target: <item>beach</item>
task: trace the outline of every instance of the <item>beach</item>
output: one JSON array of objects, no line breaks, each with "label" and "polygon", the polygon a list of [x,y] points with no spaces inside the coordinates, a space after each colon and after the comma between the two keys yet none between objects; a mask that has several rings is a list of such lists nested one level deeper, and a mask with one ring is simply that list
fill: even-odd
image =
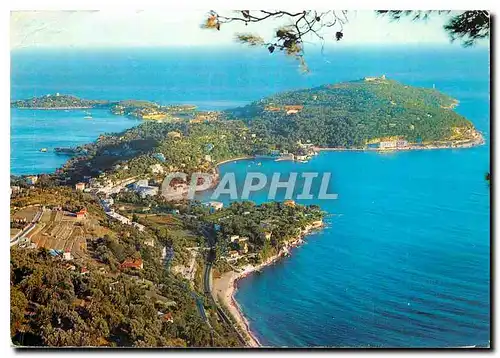
[{"label": "beach", "polygon": [[259,271],[265,267],[271,265],[290,252],[289,249],[298,246],[304,242],[303,237],[314,230],[323,227],[323,221],[318,221],[308,226],[294,239],[288,242],[286,247],[277,254],[272,256],[262,263],[256,266],[248,264],[242,268],[240,272],[232,271],[226,272],[219,278],[213,280],[212,289],[212,294],[219,304],[223,304],[227,308],[241,330],[246,333],[247,339],[247,343],[249,347],[261,347],[262,345],[253,333],[250,328],[249,322],[244,315],[240,306],[234,297],[237,290],[238,281],[257,271]]}]

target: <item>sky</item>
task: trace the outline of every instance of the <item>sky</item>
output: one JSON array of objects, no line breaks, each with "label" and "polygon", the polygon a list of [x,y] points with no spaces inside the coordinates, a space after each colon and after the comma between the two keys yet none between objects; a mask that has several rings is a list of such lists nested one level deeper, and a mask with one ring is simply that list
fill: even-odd
[{"label": "sky", "polygon": [[[268,40],[275,29],[281,25],[284,21],[276,20],[245,26],[241,23],[224,24],[220,31],[203,29],[199,26],[207,16],[207,10],[147,10],[143,11],[114,9],[98,11],[16,11],[11,13],[10,30],[11,49],[38,47],[124,47],[147,46],[227,46],[235,43],[234,38],[236,33],[247,32],[257,33]],[[386,18],[379,17],[372,11],[349,11],[349,22],[343,27],[344,39],[338,43],[342,45],[415,44],[450,44],[449,39],[443,27],[449,16],[436,15],[426,22],[413,22],[408,19],[403,19],[398,22],[393,22]],[[330,39],[325,43],[334,42],[333,37],[336,30],[329,29],[327,34]],[[312,37],[305,40],[311,42],[318,41]]]}]

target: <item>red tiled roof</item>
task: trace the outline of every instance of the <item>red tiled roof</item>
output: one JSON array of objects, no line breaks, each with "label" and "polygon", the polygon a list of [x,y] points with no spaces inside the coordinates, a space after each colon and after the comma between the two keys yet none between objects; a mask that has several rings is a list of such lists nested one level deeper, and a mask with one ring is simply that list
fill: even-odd
[{"label": "red tiled roof", "polygon": [[142,268],[143,262],[143,260],[141,259],[135,259],[137,260],[131,259],[127,259],[121,264],[121,268],[134,268],[138,269]]}]

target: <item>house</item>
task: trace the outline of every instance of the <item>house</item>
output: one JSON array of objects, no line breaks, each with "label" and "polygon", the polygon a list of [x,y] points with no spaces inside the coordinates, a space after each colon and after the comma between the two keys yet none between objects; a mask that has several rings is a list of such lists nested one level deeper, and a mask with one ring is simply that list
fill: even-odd
[{"label": "house", "polygon": [[237,241],[239,239],[239,235],[233,235],[231,236],[230,237],[230,241],[231,243]]},{"label": "house", "polygon": [[239,258],[239,252],[235,250],[232,250],[228,252],[229,257],[233,259],[235,259]]},{"label": "house", "polygon": [[67,266],[65,266],[67,270],[74,271],[76,270],[76,266],[75,265],[67,264]]},{"label": "house", "polygon": [[83,275],[87,275],[89,271],[86,267],[82,267],[80,271],[80,274]]},{"label": "house", "polygon": [[26,180],[27,184],[31,185],[35,185],[38,179],[38,176],[30,176],[26,177]]},{"label": "house", "polygon": [[284,106],[284,110],[285,110],[287,115],[291,114],[295,114],[299,112],[303,109],[303,105],[288,105]]},{"label": "house", "polygon": [[154,238],[150,238],[152,239],[146,240],[145,239],[144,244],[149,246],[154,247]]},{"label": "house", "polygon": [[63,254],[63,259],[68,261],[73,259],[73,258],[69,249],[66,249],[64,253]]},{"label": "house", "polygon": [[75,185],[75,189],[78,191],[83,191],[85,188],[85,183],[81,182],[80,182],[76,184]]},{"label": "house", "polygon": [[379,76],[381,77],[365,77],[364,80],[368,82],[380,80],[385,80],[386,78],[386,76],[384,75]]},{"label": "house", "polygon": [[261,234],[265,239],[265,240],[269,241],[271,239],[272,233],[271,231],[265,231]]},{"label": "house", "polygon": [[149,184],[149,183],[148,179],[143,179],[136,181],[133,185],[134,189],[140,187],[148,186]]},{"label": "house", "polygon": [[213,201],[211,201],[205,204],[205,205],[209,207],[214,209],[215,210],[219,210],[223,208],[224,204],[221,202]]},{"label": "house", "polygon": [[103,199],[102,198],[101,202],[104,206],[108,206],[109,207],[113,205],[114,205],[114,199],[110,197],[109,198]]},{"label": "house", "polygon": [[155,153],[154,152],[153,157],[156,159],[162,162],[165,162],[166,160],[166,159],[163,153]]},{"label": "house", "polygon": [[210,162],[212,162],[212,159],[210,155],[205,155],[204,157],[205,161]]},{"label": "house", "polygon": [[134,222],[132,222],[132,226],[133,226],[138,229],[138,230],[142,232],[143,230],[144,232],[145,227],[144,225]]},{"label": "house", "polygon": [[139,269],[143,269],[143,260],[141,259],[129,259],[131,258],[127,259],[120,265],[121,270],[122,269],[128,268]]},{"label": "house", "polygon": [[87,213],[87,209],[85,208],[82,209],[76,213],[75,214],[76,218],[79,219],[83,219],[85,218]]},{"label": "house", "polygon": [[403,147],[407,147],[408,145],[408,141],[406,140],[399,140],[396,142],[396,146],[400,148]]},{"label": "house", "polygon": [[156,196],[158,193],[159,188],[158,187],[148,186],[142,186],[144,187],[140,187],[137,189],[137,193],[143,198],[144,198],[147,196]]},{"label": "house", "polygon": [[282,203],[286,206],[291,207],[295,207],[296,205],[295,201],[293,200],[286,200]]},{"label": "house", "polygon": [[173,323],[173,317],[171,313],[170,312],[165,314],[164,314],[162,318],[163,320],[164,321],[169,323]]},{"label": "house", "polygon": [[281,110],[281,108],[273,105],[271,104],[266,106],[265,107],[264,111],[276,112]]},{"label": "house", "polygon": [[162,165],[160,164],[155,164],[150,166],[150,171],[154,174],[162,174],[164,173],[164,169]]},{"label": "house", "polygon": [[386,149],[395,148],[396,146],[396,141],[381,141],[379,144],[379,148],[382,149]]}]

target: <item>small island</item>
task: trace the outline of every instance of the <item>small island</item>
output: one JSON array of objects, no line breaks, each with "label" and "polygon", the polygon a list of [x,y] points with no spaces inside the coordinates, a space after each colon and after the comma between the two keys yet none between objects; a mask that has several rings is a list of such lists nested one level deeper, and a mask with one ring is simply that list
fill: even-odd
[{"label": "small island", "polygon": [[163,106],[154,102],[142,100],[132,100],[116,101],[98,100],[82,99],[75,96],[56,93],[24,100],[11,101],[11,107],[21,109],[44,110],[97,109],[108,109],[111,113],[146,120],[169,120],[174,121],[183,118],[196,119],[198,112],[195,105],[171,105]]},{"label": "small island", "polygon": [[56,93],[52,95],[50,94],[44,96],[31,98],[31,99],[11,101],[11,108],[47,110],[89,109],[94,108],[107,108],[110,104],[110,102],[103,100],[91,100],[81,99],[75,96]]}]

